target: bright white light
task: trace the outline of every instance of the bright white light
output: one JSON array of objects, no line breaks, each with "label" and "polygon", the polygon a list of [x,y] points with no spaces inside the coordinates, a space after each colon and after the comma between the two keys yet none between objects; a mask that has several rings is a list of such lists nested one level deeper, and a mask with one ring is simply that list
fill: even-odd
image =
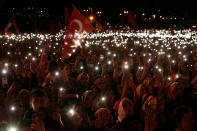
[{"label": "bright white light", "polygon": [[55,76],[59,76],[59,72],[57,70],[55,73]]},{"label": "bright white light", "polygon": [[15,127],[11,127],[10,126],[9,131],[17,131],[17,128]]},{"label": "bright white light", "polygon": [[176,79],[180,78],[179,77],[178,73],[177,75],[176,73]]},{"label": "bright white light", "polygon": [[98,71],[99,69],[98,65],[97,67],[96,65],[95,70]]},{"label": "bright white light", "polygon": [[109,65],[113,62],[109,60],[107,63],[109,64],[107,65]]},{"label": "bright white light", "polygon": [[170,61],[174,64],[175,62],[175,60]]},{"label": "bright white light", "polygon": [[109,55],[112,53],[110,52],[106,53]]},{"label": "bright white light", "polygon": [[6,74],[7,72],[6,68],[5,70],[4,68],[2,71],[2,74]]},{"label": "bright white light", "polygon": [[101,100],[104,101],[107,99],[104,97],[102,97]]},{"label": "bright white light", "polygon": [[73,49],[72,52],[75,53],[76,51],[76,49]]},{"label": "bright white light", "polygon": [[17,110],[16,109],[15,106],[11,106],[10,110],[13,111]]},{"label": "bright white light", "polygon": [[4,66],[7,67],[8,67],[8,63],[5,63]]},{"label": "bright white light", "polygon": [[126,62],[124,62],[125,65],[129,65],[128,64],[127,60]]},{"label": "bright white light", "polygon": [[70,109],[69,112],[69,114],[73,116],[75,113],[74,109]]},{"label": "bright white light", "polygon": [[126,63],[124,66],[125,69],[128,69],[129,67]]},{"label": "bright white light", "polygon": [[80,69],[83,70],[85,68],[82,66],[80,66]]},{"label": "bright white light", "polygon": [[8,55],[10,55],[10,52],[7,52]]},{"label": "bright white light", "polygon": [[157,70],[159,68],[157,64],[155,67]]},{"label": "bright white light", "polygon": [[116,57],[116,54],[113,54],[113,57]]},{"label": "bright white light", "polygon": [[168,79],[170,82],[172,79],[172,77],[169,76]]},{"label": "bright white light", "polygon": [[61,92],[65,89],[62,87],[60,87],[59,90]]},{"label": "bright white light", "polygon": [[18,66],[18,64],[16,64],[13,66],[17,68]]},{"label": "bright white light", "polygon": [[34,62],[36,60],[34,56],[32,59]]}]

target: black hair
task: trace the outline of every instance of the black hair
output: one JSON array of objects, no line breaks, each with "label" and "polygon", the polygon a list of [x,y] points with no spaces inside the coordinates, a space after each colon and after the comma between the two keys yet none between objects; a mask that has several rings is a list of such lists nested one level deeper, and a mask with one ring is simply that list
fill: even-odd
[{"label": "black hair", "polygon": [[36,89],[34,90],[33,90],[31,94],[33,98],[34,97],[47,97],[47,95],[45,91],[41,89]]},{"label": "black hair", "polygon": [[77,78],[78,74],[77,72],[71,72],[69,76],[75,78]]},{"label": "black hair", "polygon": [[152,94],[153,96],[157,96],[158,94],[158,87],[153,87]]},{"label": "black hair", "polygon": [[49,67],[48,68],[49,72],[53,72],[58,69],[58,63],[55,61],[53,61],[49,63]]}]

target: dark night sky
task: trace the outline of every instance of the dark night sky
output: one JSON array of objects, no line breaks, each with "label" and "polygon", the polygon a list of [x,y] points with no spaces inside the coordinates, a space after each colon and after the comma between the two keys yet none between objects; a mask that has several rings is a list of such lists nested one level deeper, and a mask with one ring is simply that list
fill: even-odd
[{"label": "dark night sky", "polygon": [[[178,0],[52,0],[0,0],[0,23],[2,27],[1,26],[2,30],[6,25],[11,17],[12,13],[11,9],[14,8],[23,9],[27,7],[45,7],[47,10],[49,14],[53,14],[50,16],[56,16],[60,14],[61,16],[64,15],[64,4],[69,10],[69,11],[71,15],[72,8],[72,4],[76,6],[79,10],[88,9],[88,7],[92,7],[94,11],[104,11],[103,15],[105,19],[109,20],[113,20],[114,24],[118,22],[118,19],[117,14],[123,11],[124,10],[130,10],[135,13],[141,13],[145,11],[146,12],[150,14],[155,13],[159,10],[161,10],[161,14],[168,16],[169,14],[172,15],[183,16],[183,18],[186,13],[188,17],[189,18],[196,19],[197,17],[197,0],[184,0],[186,1]],[[29,25],[26,26],[29,27]],[[19,8],[22,7],[24,8]]]},{"label": "dark night sky", "polygon": [[69,5],[73,4],[77,7],[80,8],[84,8],[90,6],[99,8],[104,9],[107,11],[111,12],[122,9],[150,9],[148,10],[157,9],[163,9],[167,10],[171,9],[175,10],[190,9],[196,10],[195,9],[197,6],[197,0],[187,0],[183,1],[179,0],[52,0],[54,1],[50,0],[0,0],[0,9],[7,9],[7,7],[17,7],[33,5],[44,7],[51,7],[51,10],[59,10],[63,5],[64,4]]}]

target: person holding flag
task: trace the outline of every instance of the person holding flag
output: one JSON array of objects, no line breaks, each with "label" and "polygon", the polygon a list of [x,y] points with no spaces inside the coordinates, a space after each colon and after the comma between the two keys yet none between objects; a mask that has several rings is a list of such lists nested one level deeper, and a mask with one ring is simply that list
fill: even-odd
[{"label": "person holding flag", "polygon": [[[89,22],[80,12],[81,11],[78,11],[76,7],[73,7],[73,9],[71,17],[69,21],[68,30],[66,32],[66,36],[64,42],[64,44],[62,46],[62,52],[63,58],[67,59],[68,58],[72,55],[73,51],[73,47],[76,45],[80,44],[80,41],[86,36],[84,36],[79,39],[75,39],[76,32],[77,33],[81,34],[85,32],[87,33],[87,34],[92,32],[94,28],[93,27]],[[77,40],[77,44],[76,42]]]},{"label": "person holding flag", "polygon": [[135,19],[132,14],[130,10],[128,13],[128,22],[132,25],[135,30],[138,30],[139,28],[137,24]]},{"label": "person holding flag", "polygon": [[13,16],[12,21],[12,23],[10,20],[4,30],[6,35],[10,35],[14,32],[12,31],[11,30],[13,29],[11,29],[13,26],[14,30],[15,33],[19,33],[19,31],[15,21],[15,16]]}]

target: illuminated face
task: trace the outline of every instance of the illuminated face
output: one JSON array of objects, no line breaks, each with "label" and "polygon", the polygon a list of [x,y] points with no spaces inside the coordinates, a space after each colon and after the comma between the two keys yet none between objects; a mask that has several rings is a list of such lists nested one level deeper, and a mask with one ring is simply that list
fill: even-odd
[{"label": "illuminated face", "polygon": [[33,97],[31,103],[31,105],[34,111],[37,112],[40,110],[38,109],[42,107],[45,108],[47,107],[47,98],[45,97]]}]

